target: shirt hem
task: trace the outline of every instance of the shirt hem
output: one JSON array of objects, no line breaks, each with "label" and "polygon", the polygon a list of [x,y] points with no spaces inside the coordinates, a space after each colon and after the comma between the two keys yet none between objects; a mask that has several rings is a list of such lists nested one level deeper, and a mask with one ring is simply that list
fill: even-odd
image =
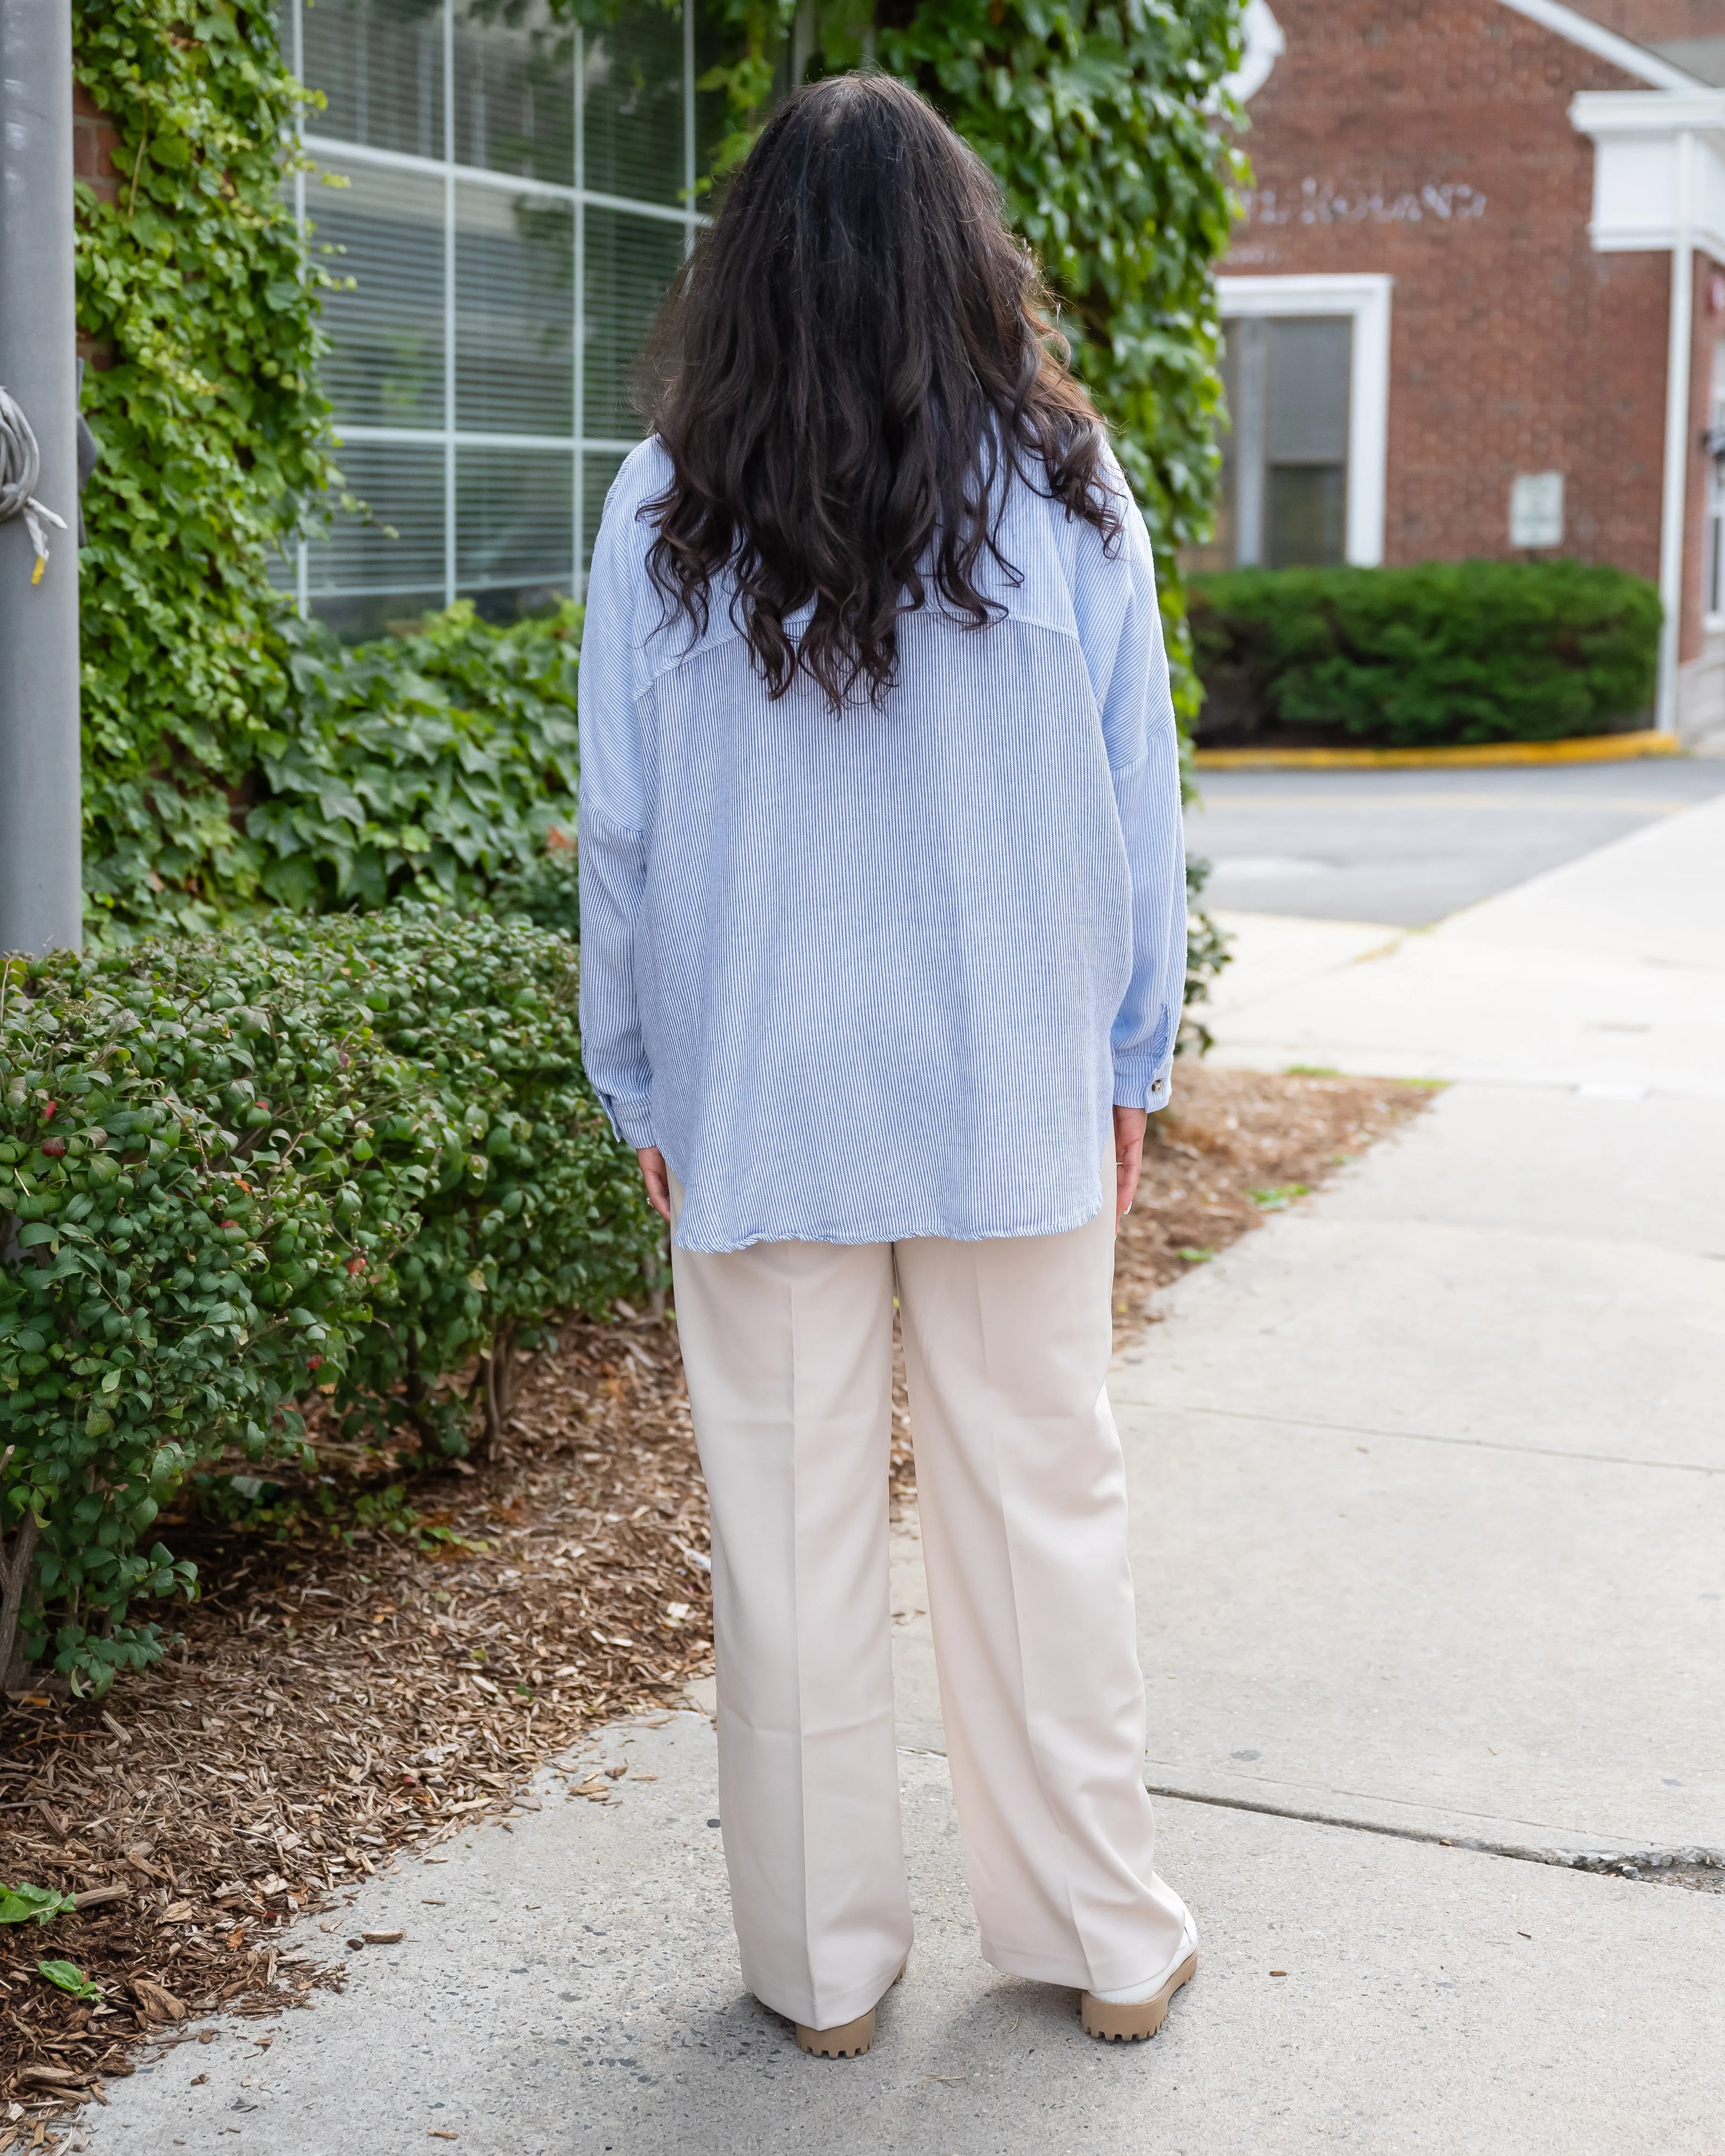
[{"label": "shirt hem", "polygon": [[693,1202],[686,1196],[674,1246],[691,1255],[729,1255],[765,1243],[802,1241],[858,1249],[925,1239],[968,1243],[997,1240],[1024,1240],[1067,1233],[1091,1224],[1104,1209],[1101,1188],[1087,1205],[1061,1215],[1051,1222],[988,1228],[957,1228],[949,1223],[825,1231],[791,1223],[776,1224],[736,1240],[685,1240],[680,1230]]}]

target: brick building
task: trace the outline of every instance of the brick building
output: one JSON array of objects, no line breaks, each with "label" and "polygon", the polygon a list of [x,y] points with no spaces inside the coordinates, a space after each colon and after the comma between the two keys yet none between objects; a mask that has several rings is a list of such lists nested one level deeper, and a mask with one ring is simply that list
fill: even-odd
[{"label": "brick building", "polygon": [[1658,583],[1667,604],[1659,721],[1689,737],[1725,737],[1725,489],[1707,438],[1725,441],[1725,0],[1253,0],[1243,72],[1254,185],[1220,280],[1230,412],[1219,530],[1203,565],[1337,561],[1370,563],[1552,552],[1614,563]]}]

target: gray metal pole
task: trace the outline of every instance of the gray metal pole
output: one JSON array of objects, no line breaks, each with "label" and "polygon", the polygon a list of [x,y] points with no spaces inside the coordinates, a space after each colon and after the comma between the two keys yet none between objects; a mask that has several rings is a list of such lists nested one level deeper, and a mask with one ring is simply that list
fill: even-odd
[{"label": "gray metal pole", "polygon": [[66,520],[67,531],[49,530],[49,560],[39,583],[31,583],[36,557],[22,518],[0,524],[0,952],[79,947],[81,920],[74,280],[74,276],[70,0],[0,0],[0,381],[24,410],[42,453],[37,498]]}]

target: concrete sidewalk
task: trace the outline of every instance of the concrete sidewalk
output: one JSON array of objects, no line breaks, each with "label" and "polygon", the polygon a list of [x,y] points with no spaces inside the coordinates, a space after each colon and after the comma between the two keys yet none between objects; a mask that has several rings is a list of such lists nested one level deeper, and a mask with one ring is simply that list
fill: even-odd
[{"label": "concrete sidewalk", "polygon": [[[625,1769],[608,1805],[564,1799],[547,1774],[544,1810],[367,1886],[333,1936],[406,1922],[402,1946],[358,1954],[349,1991],[280,2024],[266,2055],[245,2023],[120,2083],[84,2130],[93,2151],[404,2152],[444,2135],[487,2156],[551,2152],[892,2151],[922,2156],[1066,2148],[1250,2156],[1327,2145],[1474,2156],[1700,2156],[1725,2118],[1725,1873],[1700,1861],[1725,1840],[1725,1183],[1717,1101],[1725,1058],[1724,806],[1692,810],[1416,937],[1284,921],[1245,959],[1218,1024],[1223,1055],[1461,1077],[1404,1135],[1171,1291],[1111,1381],[1132,1481],[1135,1545],[1163,1866],[1204,1928],[1199,1974],[1153,2046],[1105,2049],[1081,2037],[1071,1994],[1002,1979],[980,1964],[961,1873],[913,1532],[900,1539],[893,1578],[917,1947],[867,2060],[813,2061],[739,1988],[725,1901],[709,1722],[699,1712],[603,1732],[593,1749]],[[1599,1033],[1639,1009],[1650,1030]]]},{"label": "concrete sidewalk", "polygon": [[1665,819],[1425,930],[1404,931],[1384,924],[1223,913],[1219,919],[1237,935],[1238,964],[1223,975],[1210,1022],[1219,1060],[1258,1069],[1321,1065],[1363,1074],[1588,1089],[1636,1096],[1654,1091],[1715,1102],[1725,1096],[1725,799]]}]

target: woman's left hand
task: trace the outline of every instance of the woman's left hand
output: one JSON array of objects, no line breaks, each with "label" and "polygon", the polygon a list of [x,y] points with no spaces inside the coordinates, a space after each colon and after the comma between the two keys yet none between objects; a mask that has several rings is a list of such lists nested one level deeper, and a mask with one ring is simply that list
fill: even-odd
[{"label": "woman's left hand", "polygon": [[1112,1109],[1117,1189],[1117,1228],[1130,1209],[1140,1180],[1147,1116],[1147,1111],[1116,1106]]}]

